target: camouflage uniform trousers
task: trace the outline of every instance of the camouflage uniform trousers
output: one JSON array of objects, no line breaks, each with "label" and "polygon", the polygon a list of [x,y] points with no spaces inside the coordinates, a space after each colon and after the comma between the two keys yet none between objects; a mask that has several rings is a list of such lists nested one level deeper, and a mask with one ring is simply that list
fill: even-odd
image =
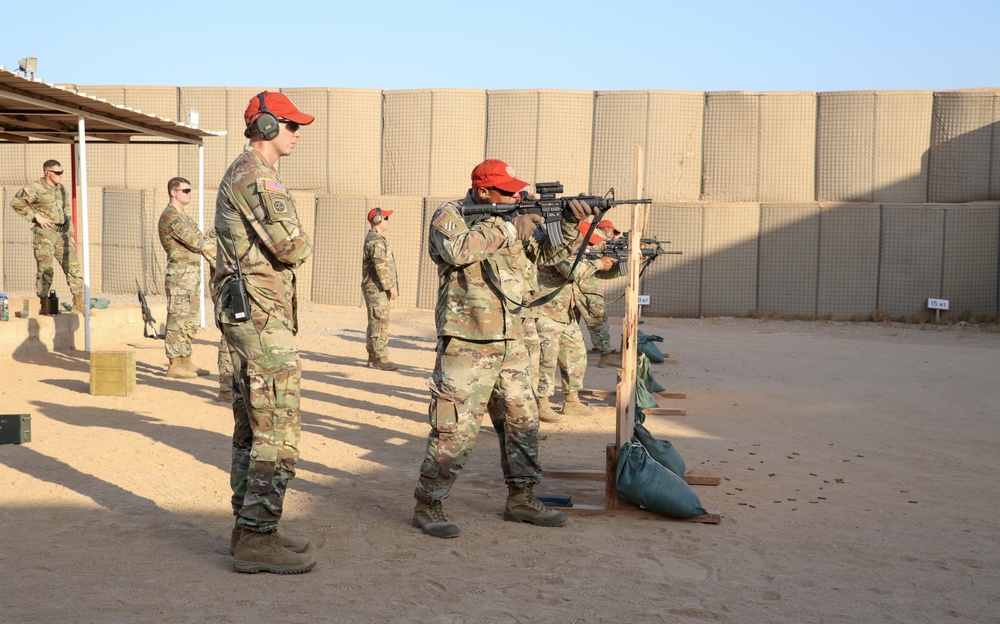
[{"label": "camouflage uniform trousers", "polygon": [[577,311],[584,320],[590,334],[593,347],[602,353],[609,353],[613,351],[604,297],[602,293],[582,293],[577,302]]},{"label": "camouflage uniform trousers", "polygon": [[36,226],[32,228],[33,234],[33,251],[37,266],[36,281],[36,292],[39,297],[46,297],[52,288],[55,262],[59,263],[65,276],[72,295],[83,295],[83,276],[82,265],[77,257],[75,244],[66,232],[56,229],[47,229]]},{"label": "camouflage uniform trousers", "polygon": [[165,281],[165,287],[167,299],[167,315],[165,335],[165,351],[168,358],[187,357],[191,355],[193,341],[199,329],[198,313],[200,305],[199,289],[201,270],[199,265],[168,264]]},{"label": "camouflage uniform trousers", "polygon": [[370,358],[382,358],[387,357],[388,331],[390,315],[388,294],[380,291],[375,293],[363,292],[367,310],[366,348]]},{"label": "camouflage uniform trousers", "polygon": [[223,333],[220,339],[218,353],[219,387],[222,392],[234,392],[234,383],[235,369],[233,359],[236,354],[230,347],[228,342],[224,333]]},{"label": "camouflage uniform trousers", "polygon": [[234,386],[233,412],[235,420],[231,470],[232,508],[240,526],[261,532],[274,531],[282,514],[283,502],[288,482],[295,476],[295,467],[299,458],[301,365],[290,325],[280,318],[269,315],[258,306],[252,306],[250,321],[239,324],[222,323],[225,338],[234,353],[233,361],[238,372]]},{"label": "camouflage uniform trousers", "polygon": [[540,483],[541,469],[537,460],[539,419],[531,383],[527,349],[522,339],[478,342],[451,337],[439,338],[434,372],[429,381],[432,397],[428,411],[431,429],[414,496],[417,500],[429,503],[446,497],[470,454],[476,440],[484,413],[488,412],[498,436],[501,454],[501,466],[506,484]]},{"label": "camouflage uniform trousers", "polygon": [[536,326],[536,319],[532,317],[522,317],[522,327],[524,335],[523,340],[528,351],[529,362],[530,366],[532,387],[533,391],[537,393],[539,380],[540,346],[540,340]]},{"label": "camouflage uniform trousers", "polygon": [[554,393],[557,367],[561,374],[562,393],[577,392],[582,389],[587,366],[586,348],[582,333],[576,319],[565,324],[540,315],[536,322],[540,343],[539,381],[538,396],[547,399]]}]

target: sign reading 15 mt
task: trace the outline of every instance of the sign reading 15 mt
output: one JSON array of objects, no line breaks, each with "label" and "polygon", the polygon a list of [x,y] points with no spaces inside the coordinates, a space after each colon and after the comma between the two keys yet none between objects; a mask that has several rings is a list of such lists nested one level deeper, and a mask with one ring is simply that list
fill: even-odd
[{"label": "sign reading 15 mt", "polygon": [[933,310],[950,310],[950,304],[949,300],[945,299],[938,299],[928,298],[926,308]]}]

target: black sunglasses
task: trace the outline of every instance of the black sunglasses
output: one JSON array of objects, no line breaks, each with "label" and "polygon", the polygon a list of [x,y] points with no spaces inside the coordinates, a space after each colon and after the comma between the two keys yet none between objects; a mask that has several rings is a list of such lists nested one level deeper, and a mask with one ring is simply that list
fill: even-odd
[{"label": "black sunglasses", "polygon": [[178,189],[178,191],[185,194],[189,194],[191,193],[193,189],[189,188],[185,188],[187,189]]},{"label": "black sunglasses", "polygon": [[49,172],[59,176],[63,175],[64,171],[63,170],[57,171],[53,170],[49,170]]},{"label": "black sunglasses", "polygon": [[299,123],[283,118],[279,118],[278,121],[285,124],[288,130],[293,133],[298,131],[301,127]]},{"label": "black sunglasses", "polygon": [[516,195],[516,192],[507,191],[496,187],[491,187],[491,190],[494,190],[502,196],[507,197],[512,197]]}]

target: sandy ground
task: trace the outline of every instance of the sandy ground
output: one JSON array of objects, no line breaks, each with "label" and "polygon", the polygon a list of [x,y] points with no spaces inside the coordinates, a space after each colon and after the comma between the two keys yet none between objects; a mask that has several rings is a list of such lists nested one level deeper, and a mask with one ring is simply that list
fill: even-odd
[{"label": "sandy ground", "polygon": [[[319,564],[311,573],[296,576],[244,575],[232,572],[228,551],[231,412],[215,400],[216,379],[166,380],[162,343],[136,337],[138,394],[131,397],[90,396],[86,353],[65,352],[0,363],[2,413],[31,413],[34,440],[25,445],[0,445],[0,621],[5,622],[654,622],[995,622],[1000,604],[1000,504],[997,496],[1000,335],[974,326],[933,327],[730,319],[649,319],[642,330],[665,337],[661,347],[678,363],[654,366],[654,375],[669,391],[686,393],[686,400],[659,400],[662,407],[686,407],[687,416],[647,418],[652,433],[675,443],[691,469],[723,477],[720,487],[697,486],[704,507],[724,517],[719,525],[696,524],[643,515],[576,517],[564,528],[540,528],[501,521],[504,498],[495,435],[486,429],[445,507],[464,532],[458,540],[433,540],[411,526],[412,491],[426,436],[427,378],[433,363],[433,317],[429,311],[395,311],[391,347],[399,372],[365,369],[364,310],[312,305],[305,308],[299,342],[304,366],[302,464],[286,500],[285,529],[310,536]],[[542,462],[549,468],[602,468],[605,444],[614,440],[614,410],[605,406],[591,419],[543,427]],[[602,502],[602,485],[549,479],[538,491],[572,495],[576,502]],[[194,360],[215,371],[214,329],[200,333]],[[614,370],[590,368],[585,387],[612,390]]]}]

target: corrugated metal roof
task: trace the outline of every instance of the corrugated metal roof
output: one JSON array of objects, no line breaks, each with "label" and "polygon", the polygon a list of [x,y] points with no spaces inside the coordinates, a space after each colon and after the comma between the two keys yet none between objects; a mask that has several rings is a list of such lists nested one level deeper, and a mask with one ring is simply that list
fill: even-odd
[{"label": "corrugated metal roof", "polygon": [[78,118],[85,117],[86,137],[88,142],[94,140],[128,144],[135,138],[155,138],[168,142],[201,144],[204,137],[223,134],[204,130],[78,93],[65,87],[46,83],[39,79],[29,79],[0,67],[0,142],[46,142],[71,143],[75,141],[78,131]]}]

